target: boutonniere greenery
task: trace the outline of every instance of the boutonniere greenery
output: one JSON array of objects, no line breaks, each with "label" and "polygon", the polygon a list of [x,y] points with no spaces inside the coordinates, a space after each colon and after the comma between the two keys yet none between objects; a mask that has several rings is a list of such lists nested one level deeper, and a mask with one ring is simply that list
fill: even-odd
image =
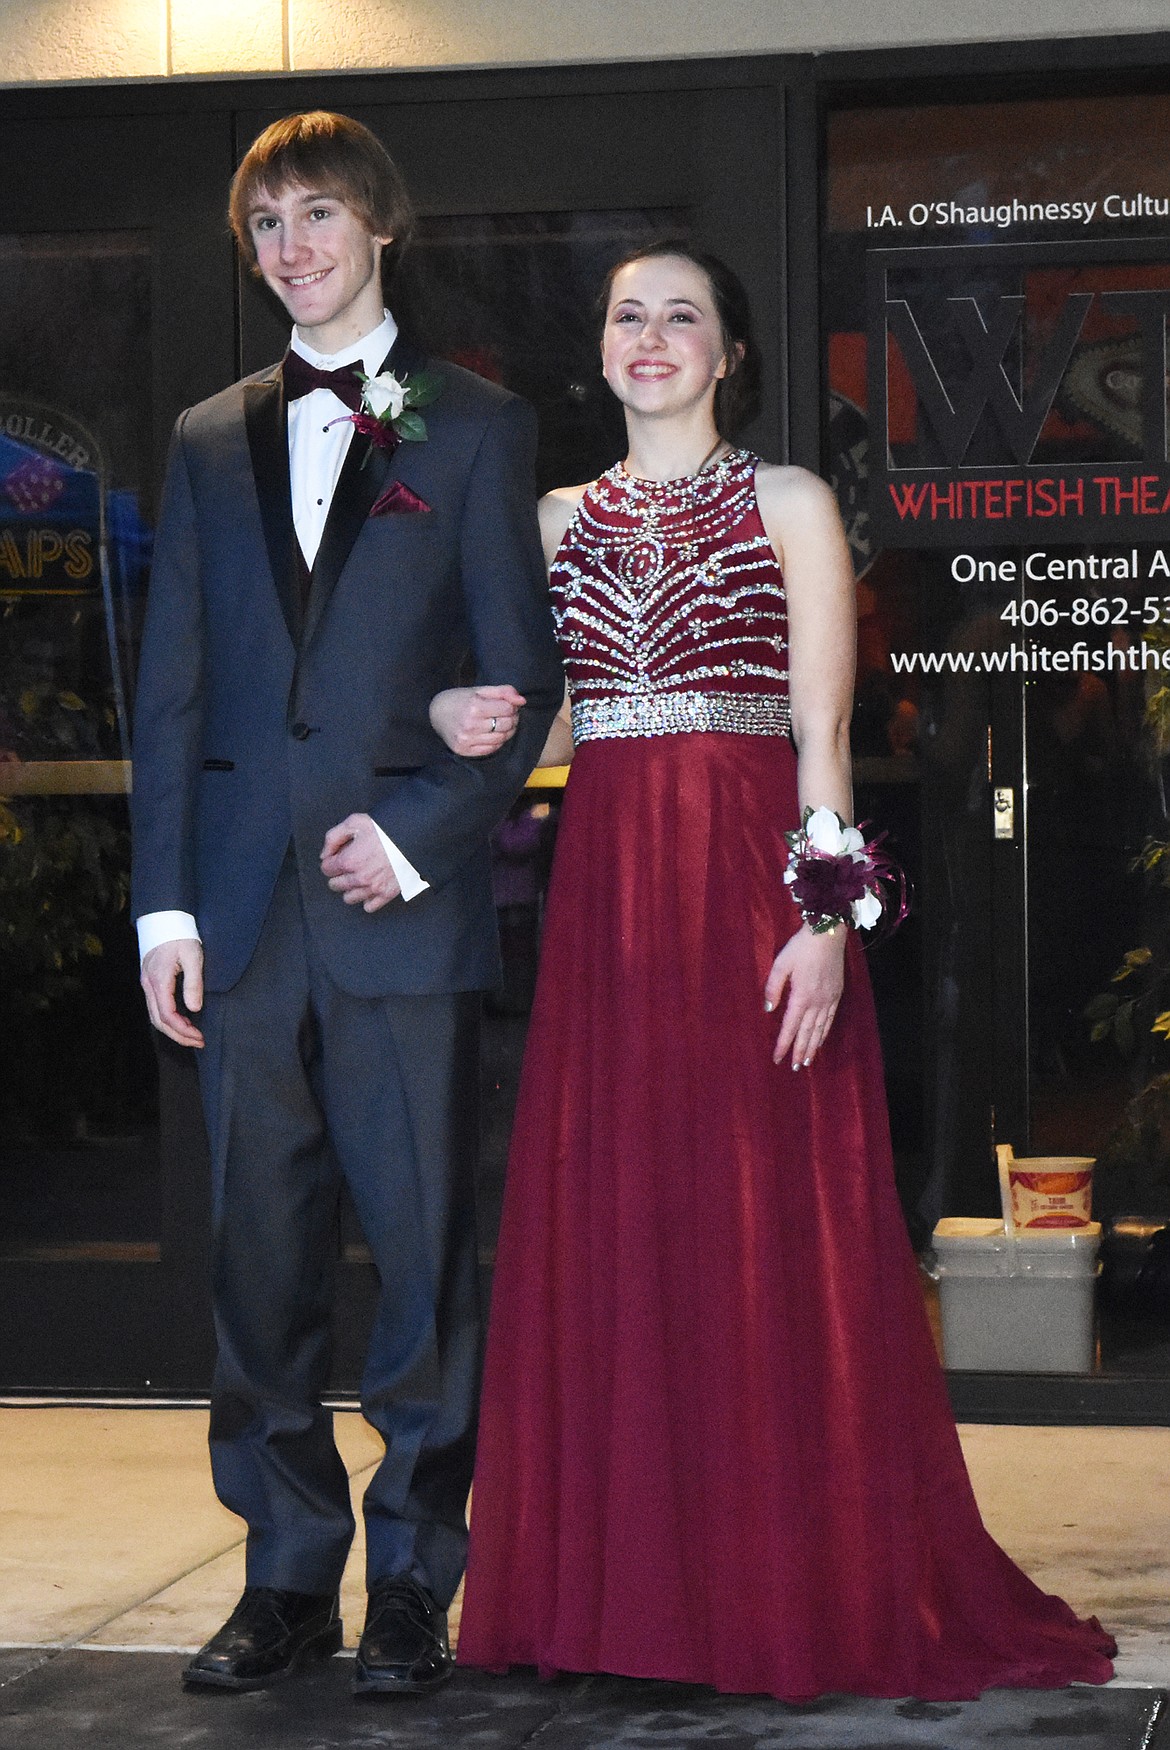
[{"label": "boutonniere greenery", "polygon": [[368,438],[370,445],[363,466],[373,448],[393,452],[401,441],[422,442],[428,437],[426,422],[418,410],[433,403],[441,392],[442,382],[434,373],[419,371],[401,381],[389,371],[372,377],[359,373],[363,391],[361,409],[349,416],[357,431]]}]

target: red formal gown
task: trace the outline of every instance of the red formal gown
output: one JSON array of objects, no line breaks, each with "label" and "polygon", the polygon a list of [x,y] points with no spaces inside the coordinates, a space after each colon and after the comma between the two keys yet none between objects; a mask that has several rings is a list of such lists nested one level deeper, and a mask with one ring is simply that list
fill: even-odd
[{"label": "red formal gown", "polygon": [[799,812],[788,722],[786,618],[782,576],[758,515],[752,456],[738,451],[693,479],[653,484],[614,468],[583,496],[551,577],[578,744],[564,803],[510,1161],[492,1307],[459,1658],[464,1664],[674,1679],[798,1701],[829,1692],[962,1699],[993,1685],[1045,1687],[1110,1678],[1110,1636],[1031,1583],[984,1530],[968,1481],[894,1185],[872,999],[859,941],[850,934],[845,993],[827,1043],[809,1070],[771,1063],[778,1019],[763,1014],[762,989],[774,955],[800,922],[782,877]]}]

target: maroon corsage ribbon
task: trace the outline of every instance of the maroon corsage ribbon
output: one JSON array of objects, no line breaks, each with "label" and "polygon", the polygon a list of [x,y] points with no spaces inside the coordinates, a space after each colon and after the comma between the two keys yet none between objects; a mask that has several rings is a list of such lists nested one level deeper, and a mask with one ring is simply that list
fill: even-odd
[{"label": "maroon corsage ribbon", "polygon": [[[362,409],[348,416],[356,431],[367,438],[371,449],[375,448],[392,455],[402,440],[389,420],[384,421],[368,411]],[[366,461],[370,452],[368,448]]]}]

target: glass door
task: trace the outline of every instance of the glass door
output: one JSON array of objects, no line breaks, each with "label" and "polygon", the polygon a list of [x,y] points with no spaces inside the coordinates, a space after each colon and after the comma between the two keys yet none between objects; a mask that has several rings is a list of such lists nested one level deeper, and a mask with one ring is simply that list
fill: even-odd
[{"label": "glass door", "polygon": [[[1162,149],[1170,97],[1115,96],[837,111],[828,120],[828,222],[823,289],[834,467],[861,567],[861,660],[856,731],[860,788],[881,824],[893,824],[918,882],[918,929],[875,956],[875,973],[908,994],[922,954],[921,1002],[888,1009],[895,1132],[910,1223],[920,1241],[940,1214],[998,1214],[994,1143],[1010,1142],[1017,1153],[1097,1156],[1095,1214],[1170,1215],[1164,1128],[1166,961],[1164,761],[1170,609],[1166,373],[1170,278],[1170,186]],[[1105,1317],[1103,1368],[1122,1372],[1169,1348]]]},{"label": "glass door", "polygon": [[219,213],[230,157],[227,121],[210,118],[174,129],[157,119],[10,124],[0,208],[0,875],[0,1327],[5,1331],[0,1387],[149,1387],[190,1377],[192,1357],[206,1351],[204,1306],[187,1243],[193,1187],[175,1150],[160,1146],[160,1073],[137,982],[137,951],[128,907],[130,742],[134,674],[161,457],[179,407],[216,387],[232,366],[231,258]]}]

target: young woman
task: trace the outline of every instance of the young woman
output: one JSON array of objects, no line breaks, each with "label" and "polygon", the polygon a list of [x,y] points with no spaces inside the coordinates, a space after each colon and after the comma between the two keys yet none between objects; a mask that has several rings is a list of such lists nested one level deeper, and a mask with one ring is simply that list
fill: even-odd
[{"label": "young woman", "polygon": [[[591,485],[551,493],[542,506],[556,620],[570,684],[575,759],[563,809],[497,1257],[459,1659],[673,1679],[801,1701],[827,1691],[958,1699],[993,1685],[1051,1686],[1110,1677],[1111,1638],[1032,1585],[984,1531],[965,1471],[894,1186],[871,996],[849,903],[834,924],[784,874],[804,809],[850,818],[849,730],[855,621],[851,564],[831,491],[803,470],[764,464],[725,439],[753,402],[757,364],[742,287],[718,260],[681,247],[653,247],[622,263],[607,282],[602,365],[627,414],[628,456]],[[520,695],[492,688],[439,696],[432,719],[462,751],[489,751],[511,732]],[[564,758],[564,725],[551,736],[547,757]]]}]

